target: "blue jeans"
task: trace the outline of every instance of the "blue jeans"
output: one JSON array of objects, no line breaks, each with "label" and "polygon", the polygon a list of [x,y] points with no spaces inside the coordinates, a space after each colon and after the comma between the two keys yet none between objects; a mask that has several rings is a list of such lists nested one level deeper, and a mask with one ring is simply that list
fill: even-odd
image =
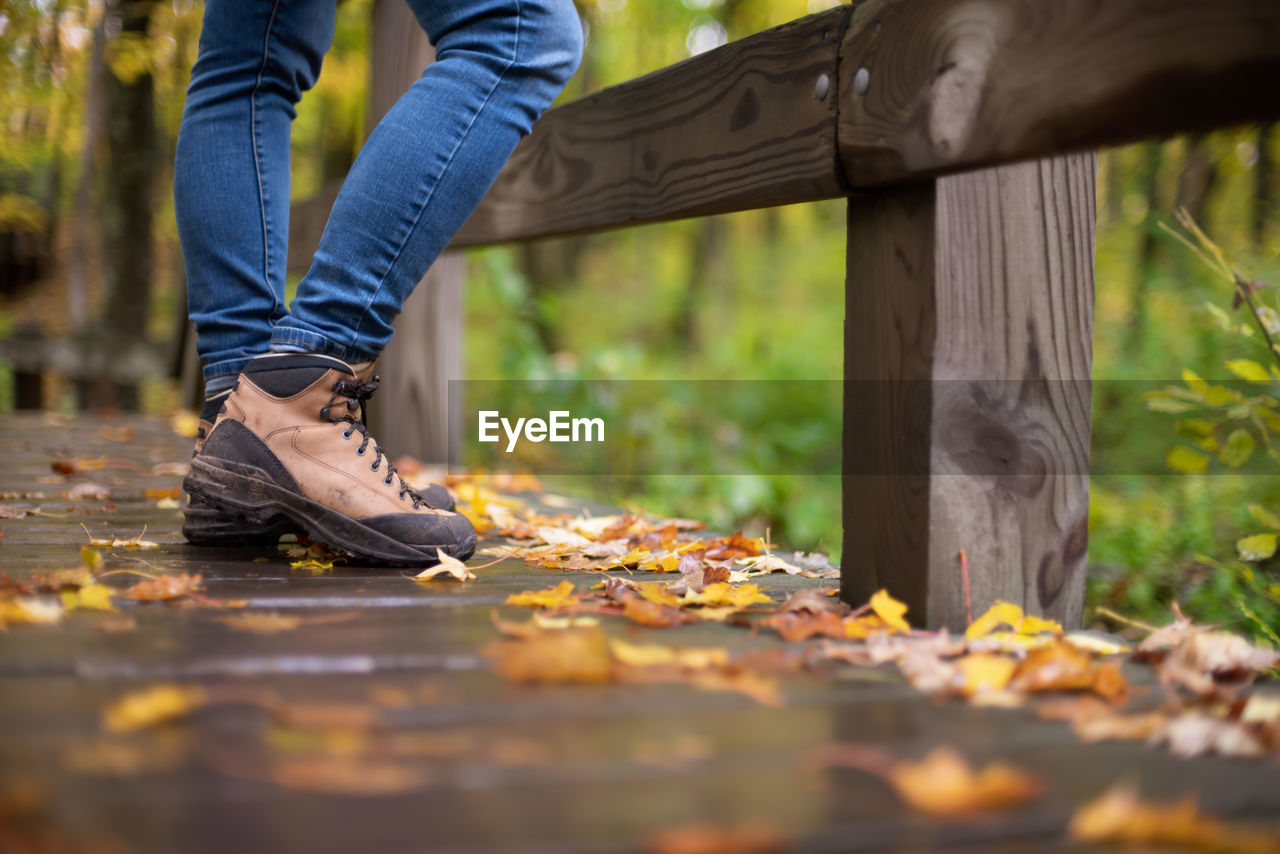
[{"label": "blue jeans", "polygon": [[208,391],[229,387],[248,360],[271,349],[315,351],[356,363],[376,357],[391,338],[393,321],[410,292],[482,198],[517,143],[565,85],[581,58],[582,30],[571,0],[407,0],[436,49],[436,59],[376,126],[346,177],[312,262],[288,310],[284,303],[289,204],[289,135],[297,101],[314,83],[333,36],[336,0],[207,0],[197,60],[193,69],[177,145],[174,188],[177,221],[188,278],[189,307]]}]

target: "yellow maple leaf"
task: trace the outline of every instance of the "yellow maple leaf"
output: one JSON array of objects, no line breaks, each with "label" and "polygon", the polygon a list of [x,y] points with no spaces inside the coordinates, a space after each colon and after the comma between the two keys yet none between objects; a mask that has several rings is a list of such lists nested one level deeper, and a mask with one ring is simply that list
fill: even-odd
[{"label": "yellow maple leaf", "polygon": [[110,732],[127,732],[141,729],[185,716],[206,701],[206,694],[198,687],[185,687],[173,684],[161,684],[127,694],[103,710],[103,727]]},{"label": "yellow maple leaf", "polygon": [[577,604],[579,600],[574,594],[574,584],[569,581],[564,581],[554,587],[539,591],[526,591],[516,594],[510,594],[504,604],[522,606],[539,607],[552,609]]},{"label": "yellow maple leaf", "polygon": [[105,585],[96,583],[89,583],[75,590],[67,590],[62,593],[63,606],[68,610],[83,609],[116,611],[111,601],[111,589]]},{"label": "yellow maple leaf", "polygon": [[744,608],[757,603],[772,603],[772,599],[761,591],[757,584],[741,584],[736,586],[724,581],[708,585],[700,592],[690,589],[682,600],[682,604],[694,604],[714,607],[730,606],[738,608]]},{"label": "yellow maple leaf", "polygon": [[981,616],[970,625],[966,631],[966,639],[972,640],[984,637],[993,633],[1002,625],[1007,625],[1012,632],[1019,635],[1036,635],[1046,631],[1061,636],[1064,632],[1063,627],[1056,621],[1034,615],[1025,614],[1019,606],[999,599]]},{"label": "yellow maple leaf", "polygon": [[967,639],[971,640],[983,637],[993,632],[1001,625],[1007,625],[1013,628],[1019,625],[1023,617],[1023,612],[1020,607],[1012,603],[998,600],[982,615],[971,624],[966,631],[965,635]]},{"label": "yellow maple leaf", "polygon": [[1040,617],[1035,615],[1025,614],[1016,628],[1017,633],[1023,635],[1036,635],[1046,631],[1058,635],[1062,635],[1064,630],[1061,624],[1054,620]]},{"label": "yellow maple leaf", "polygon": [[681,648],[657,644],[635,645],[616,639],[609,640],[610,650],[615,661],[633,667],[678,667],[697,670],[715,667],[722,667],[728,663],[728,652],[723,648]]},{"label": "yellow maple leaf", "polygon": [[983,653],[975,653],[964,656],[955,663],[965,678],[964,693],[970,695],[985,692],[1003,690],[1008,684],[1019,664],[1013,659],[1003,655]]},{"label": "yellow maple leaf", "polygon": [[655,604],[674,607],[678,607],[681,602],[680,598],[666,590],[663,582],[639,583],[634,589],[641,597]]},{"label": "yellow maple leaf", "polygon": [[872,610],[890,627],[902,632],[910,632],[911,628],[903,616],[907,610],[907,605],[891,597],[886,590],[881,589],[871,597],[869,604]]},{"label": "yellow maple leaf", "polygon": [[641,564],[640,568],[646,571],[669,573],[678,571],[680,556],[674,553],[670,553],[660,557],[656,557]]}]

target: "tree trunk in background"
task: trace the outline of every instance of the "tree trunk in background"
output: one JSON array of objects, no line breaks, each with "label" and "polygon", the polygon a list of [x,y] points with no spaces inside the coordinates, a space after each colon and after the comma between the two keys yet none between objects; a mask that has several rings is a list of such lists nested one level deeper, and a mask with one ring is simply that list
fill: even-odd
[{"label": "tree trunk in background", "polygon": [[67,302],[70,333],[75,334],[82,329],[87,319],[88,305],[88,276],[91,235],[94,219],[91,215],[92,191],[95,175],[95,154],[103,127],[103,93],[106,68],[104,54],[106,35],[104,14],[94,28],[85,88],[85,129],[72,216],[68,270]]},{"label": "tree trunk in background", "polygon": [[726,231],[724,218],[716,216],[702,219],[692,238],[689,254],[690,262],[685,286],[673,317],[672,332],[677,344],[687,353],[695,352],[700,346],[696,318],[705,293],[708,280],[714,275],[713,271],[723,253]]},{"label": "tree trunk in background", "polygon": [[1265,256],[1270,248],[1265,243],[1267,236],[1267,225],[1272,207],[1272,203],[1270,187],[1273,165],[1270,152],[1270,144],[1274,131],[1275,123],[1259,126],[1256,139],[1257,155],[1251,228],[1251,235],[1254,247]]},{"label": "tree trunk in background", "polygon": [[1207,201],[1217,180],[1217,167],[1205,134],[1193,134],[1188,139],[1175,200],[1175,209],[1185,208],[1198,223],[1211,234],[1212,230],[1205,219]]},{"label": "tree trunk in background", "polygon": [[569,237],[558,239],[522,243],[517,248],[517,257],[520,269],[526,280],[528,290],[523,312],[534,330],[543,349],[549,354],[560,351],[563,347],[557,319],[547,305],[576,281],[584,246],[583,238]]},{"label": "tree trunk in background", "polygon": [[1164,146],[1162,142],[1152,141],[1143,144],[1140,178],[1142,189],[1147,201],[1147,210],[1140,236],[1130,311],[1130,325],[1125,351],[1131,359],[1140,356],[1145,335],[1146,315],[1145,305],[1149,289],[1149,280],[1154,275],[1158,258],[1159,239],[1157,223],[1162,209],[1159,196],[1159,177],[1164,157]]},{"label": "tree trunk in background", "polygon": [[[152,240],[152,210],[158,151],[154,112],[154,89],[152,76],[147,72],[125,81],[112,74],[107,77],[107,132],[109,160],[104,211],[104,248],[107,297],[103,320],[103,335],[110,339],[109,354],[119,345],[145,337],[152,282],[153,251]],[[115,0],[106,11],[118,21],[121,36],[145,37],[154,0]],[[86,403],[91,406],[105,405],[110,396],[102,390],[85,391]],[[136,404],[131,391],[117,388],[117,404],[129,407]]]}]

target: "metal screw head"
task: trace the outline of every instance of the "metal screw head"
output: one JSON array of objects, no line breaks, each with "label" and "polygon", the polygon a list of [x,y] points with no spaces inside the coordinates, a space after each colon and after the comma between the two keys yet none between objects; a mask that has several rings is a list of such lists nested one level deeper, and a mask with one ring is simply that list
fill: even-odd
[{"label": "metal screw head", "polygon": [[870,78],[870,71],[866,68],[859,68],[856,72],[854,77],[853,86],[855,94],[861,96],[868,90]]},{"label": "metal screw head", "polygon": [[814,92],[815,98],[819,100],[825,99],[830,90],[830,79],[828,75],[824,73],[817,78]]}]

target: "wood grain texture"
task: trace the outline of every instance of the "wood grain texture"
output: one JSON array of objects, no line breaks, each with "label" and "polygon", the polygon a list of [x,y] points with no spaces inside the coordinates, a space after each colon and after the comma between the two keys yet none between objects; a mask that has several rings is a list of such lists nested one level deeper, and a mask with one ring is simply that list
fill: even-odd
[{"label": "wood grain texture", "polygon": [[903,598],[933,626],[964,627],[965,611],[959,549],[967,551],[974,614],[1001,598],[1075,626],[1081,619],[1087,533],[1095,161],[1092,155],[1072,155],[945,178],[851,204],[846,302],[845,499],[844,598],[858,602],[882,585]]},{"label": "wood grain texture", "polygon": [[[851,186],[863,188],[983,165],[1279,116],[1280,108],[1280,2],[1265,0],[868,0],[856,7],[841,49],[839,151]],[[866,93],[857,94],[852,83],[861,69],[866,71]]]},{"label": "wood grain texture", "polygon": [[[550,235],[834,197],[845,192],[835,158],[836,76],[837,47],[850,10],[846,6],[760,33],[547,112],[518,147],[485,200],[461,230],[454,245],[461,246]],[[824,98],[816,97],[818,78],[826,73],[829,83]]]},{"label": "wood grain texture", "polygon": [[[463,378],[463,289],[466,269],[465,258],[453,251],[439,256],[407,300],[395,322],[393,339],[380,356],[377,371],[382,380],[380,392],[371,400],[369,419],[381,443],[394,454],[407,454],[432,463],[458,462],[461,437],[461,407],[450,407],[450,382]],[[372,47],[373,64],[369,97],[369,129],[382,117],[434,59],[434,51],[408,6],[399,0],[379,0],[374,5]]]},{"label": "wood grain texture", "polygon": [[452,405],[449,384],[463,379],[464,307],[463,294],[466,278],[466,259],[461,252],[447,251],[439,257],[407,301],[394,326],[396,334],[379,359],[377,371],[381,379],[380,391],[370,402],[370,422],[380,442],[394,454],[408,454],[426,462],[460,464],[463,407]]}]

